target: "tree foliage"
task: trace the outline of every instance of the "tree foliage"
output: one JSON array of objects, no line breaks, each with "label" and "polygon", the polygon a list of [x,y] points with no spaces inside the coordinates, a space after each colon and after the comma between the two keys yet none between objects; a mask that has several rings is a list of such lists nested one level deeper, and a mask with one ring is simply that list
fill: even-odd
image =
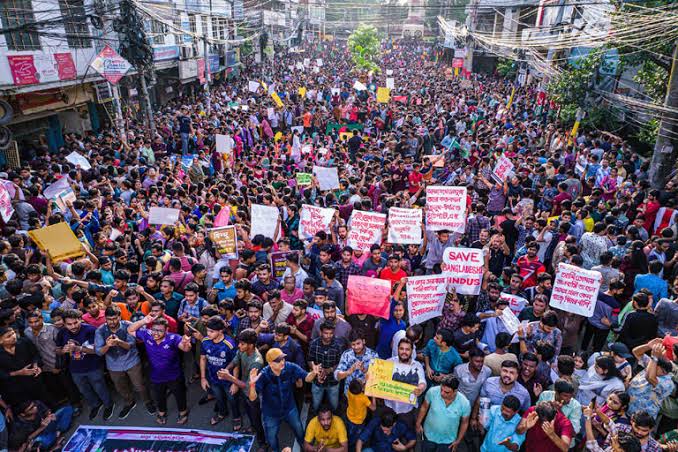
[{"label": "tree foliage", "polygon": [[360,70],[379,72],[379,66],[377,62],[380,58],[380,37],[377,28],[371,25],[361,24],[351,34],[348,39],[348,46],[354,66]]},{"label": "tree foliage", "polygon": [[565,69],[547,85],[547,92],[550,98],[560,105],[561,113],[561,120],[568,125],[575,123],[575,115],[578,108],[586,106],[585,102],[598,73],[598,68],[601,58],[601,52],[591,52],[588,56],[580,60],[576,67],[569,67]]},{"label": "tree foliage", "polygon": [[498,74],[505,78],[511,79],[515,77],[517,70],[517,63],[509,59],[503,58],[499,58],[496,68]]}]

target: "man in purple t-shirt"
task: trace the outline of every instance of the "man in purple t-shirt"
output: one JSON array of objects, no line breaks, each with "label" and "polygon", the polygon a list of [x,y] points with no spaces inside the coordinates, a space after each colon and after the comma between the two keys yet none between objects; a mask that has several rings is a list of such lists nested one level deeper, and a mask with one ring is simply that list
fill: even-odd
[{"label": "man in purple t-shirt", "polygon": [[[180,362],[180,351],[188,352],[191,348],[191,341],[190,336],[183,336],[168,332],[168,323],[166,319],[162,318],[157,319],[150,314],[142,319],[128,326],[128,333],[144,342],[151,370],[150,374],[151,388],[158,408],[157,419],[158,424],[165,425],[167,421],[167,391],[171,392],[175,398],[179,412],[178,424],[185,424],[188,420],[188,414],[185,382]],[[146,325],[152,325],[149,330]]]}]

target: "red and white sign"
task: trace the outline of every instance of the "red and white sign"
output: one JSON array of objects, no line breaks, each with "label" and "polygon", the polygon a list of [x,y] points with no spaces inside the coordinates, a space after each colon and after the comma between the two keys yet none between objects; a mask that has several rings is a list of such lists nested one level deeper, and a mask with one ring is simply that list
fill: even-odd
[{"label": "red and white sign", "polygon": [[481,288],[484,269],[484,262],[483,253],[481,249],[448,247],[444,250],[441,268],[443,272],[448,278],[448,284],[456,289],[457,294],[472,295],[478,295]]},{"label": "red and white sign", "polygon": [[201,84],[207,83],[206,82],[205,64],[205,60],[204,58],[200,58],[197,62],[198,79]]},{"label": "red and white sign", "polygon": [[354,314],[367,314],[386,319],[390,318],[390,309],[391,281],[355,275],[350,275],[348,279],[347,288],[347,311],[349,315]]},{"label": "red and white sign", "polygon": [[498,182],[503,183],[506,179],[512,175],[514,166],[510,159],[502,155],[498,160],[495,166],[493,171],[493,175]]},{"label": "red and white sign", "polygon": [[510,294],[505,293],[501,293],[500,298],[502,300],[506,300],[508,303],[510,309],[516,316],[519,315],[522,310],[527,306],[528,302],[525,298],[518,296]]},{"label": "red and white sign", "polygon": [[132,66],[128,61],[121,56],[112,48],[107,44],[92,62],[91,67],[95,70],[112,84],[117,84],[122,77],[127,73]]},{"label": "red and white sign", "polygon": [[446,296],[447,277],[444,275],[433,275],[429,276],[423,276],[409,277],[407,280],[407,289],[408,311],[410,324],[418,324],[441,315]]},{"label": "red and white sign", "polygon": [[56,53],[53,55],[56,63],[59,80],[74,80],[77,76],[77,69],[73,60],[72,54],[69,52],[65,53]]},{"label": "red and white sign", "polygon": [[[462,58],[454,58],[452,63],[452,67],[455,68],[462,68],[464,64],[464,59]],[[455,52],[456,54],[456,51]]]},{"label": "red and white sign", "polygon": [[12,198],[9,192],[4,184],[0,184],[0,214],[4,222],[8,222],[13,215],[14,211],[12,204]]},{"label": "red and white sign", "polygon": [[348,236],[348,245],[354,249],[368,251],[373,244],[381,244],[383,230],[386,220],[386,215],[380,213],[359,211],[354,210],[350,219],[350,228]]},{"label": "red and white sign", "polygon": [[422,209],[410,209],[391,207],[388,212],[388,242],[395,244],[421,244],[422,240],[421,226],[422,222]]},{"label": "red and white sign", "polygon": [[8,61],[15,85],[27,85],[39,83],[36,67],[35,67],[33,55],[12,55],[7,57]]},{"label": "red and white sign", "polygon": [[446,229],[452,232],[464,233],[466,224],[466,213],[467,191],[466,187],[430,186],[426,186],[426,202],[427,212],[426,216],[427,230],[434,231],[442,230]]},{"label": "red and white sign", "polygon": [[582,269],[568,264],[561,263],[558,267],[549,305],[554,308],[588,317],[592,316],[597,300],[602,278],[601,272]]},{"label": "red and white sign", "polygon": [[322,208],[309,205],[303,205],[301,212],[298,233],[300,239],[311,239],[317,232],[329,230],[329,227],[336,210],[329,208]]}]

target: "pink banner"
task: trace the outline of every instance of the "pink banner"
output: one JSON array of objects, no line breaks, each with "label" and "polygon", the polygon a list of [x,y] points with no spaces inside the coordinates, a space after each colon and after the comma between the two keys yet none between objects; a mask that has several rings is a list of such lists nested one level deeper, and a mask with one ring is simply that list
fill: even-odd
[{"label": "pink banner", "polygon": [[391,281],[362,276],[352,275],[348,277],[347,290],[347,310],[348,314],[368,314],[387,319],[390,317],[390,307],[391,285]]},{"label": "pink banner", "polygon": [[35,67],[33,55],[13,55],[11,56],[7,56],[8,61],[15,85],[27,85],[39,83],[36,67]]},{"label": "pink banner", "polygon": [[67,53],[55,53],[53,56],[57,66],[58,75],[60,80],[71,80],[77,78],[77,70],[73,60],[72,54],[69,52]]}]

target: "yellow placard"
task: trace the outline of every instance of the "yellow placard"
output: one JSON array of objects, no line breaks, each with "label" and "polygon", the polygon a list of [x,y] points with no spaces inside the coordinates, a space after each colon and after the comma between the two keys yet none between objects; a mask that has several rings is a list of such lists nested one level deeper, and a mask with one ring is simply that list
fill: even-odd
[{"label": "yellow placard", "polygon": [[307,90],[306,87],[299,87],[298,92],[299,96],[303,97],[307,96],[306,95]]},{"label": "yellow placard", "polygon": [[414,391],[416,386],[393,380],[394,368],[394,362],[380,359],[373,359],[370,364],[367,375],[367,379],[365,389],[365,394],[369,396],[406,403],[414,405],[417,403],[417,397]]},{"label": "yellow placard", "polygon": [[341,141],[347,140],[351,138],[352,137],[352,133],[350,132],[341,132],[339,135]]},{"label": "yellow placard", "polygon": [[379,103],[388,103],[390,99],[390,89],[389,89],[385,87],[378,87],[376,95],[378,104]]},{"label": "yellow placard", "polygon": [[63,222],[27,232],[31,239],[36,243],[40,250],[48,252],[53,262],[59,262],[71,258],[80,256],[84,254],[83,245],[77,238],[68,224]]},{"label": "yellow placard", "polygon": [[284,105],[278,94],[275,92],[274,92],[270,94],[276,104],[279,108],[283,108]]},{"label": "yellow placard", "polygon": [[575,121],[575,122],[568,138],[568,145],[572,144],[573,140],[576,138],[579,126],[580,126],[580,122],[579,120]]},{"label": "yellow placard", "polygon": [[274,140],[276,141],[280,141],[281,140],[283,136],[282,132],[278,131],[274,136]]}]

